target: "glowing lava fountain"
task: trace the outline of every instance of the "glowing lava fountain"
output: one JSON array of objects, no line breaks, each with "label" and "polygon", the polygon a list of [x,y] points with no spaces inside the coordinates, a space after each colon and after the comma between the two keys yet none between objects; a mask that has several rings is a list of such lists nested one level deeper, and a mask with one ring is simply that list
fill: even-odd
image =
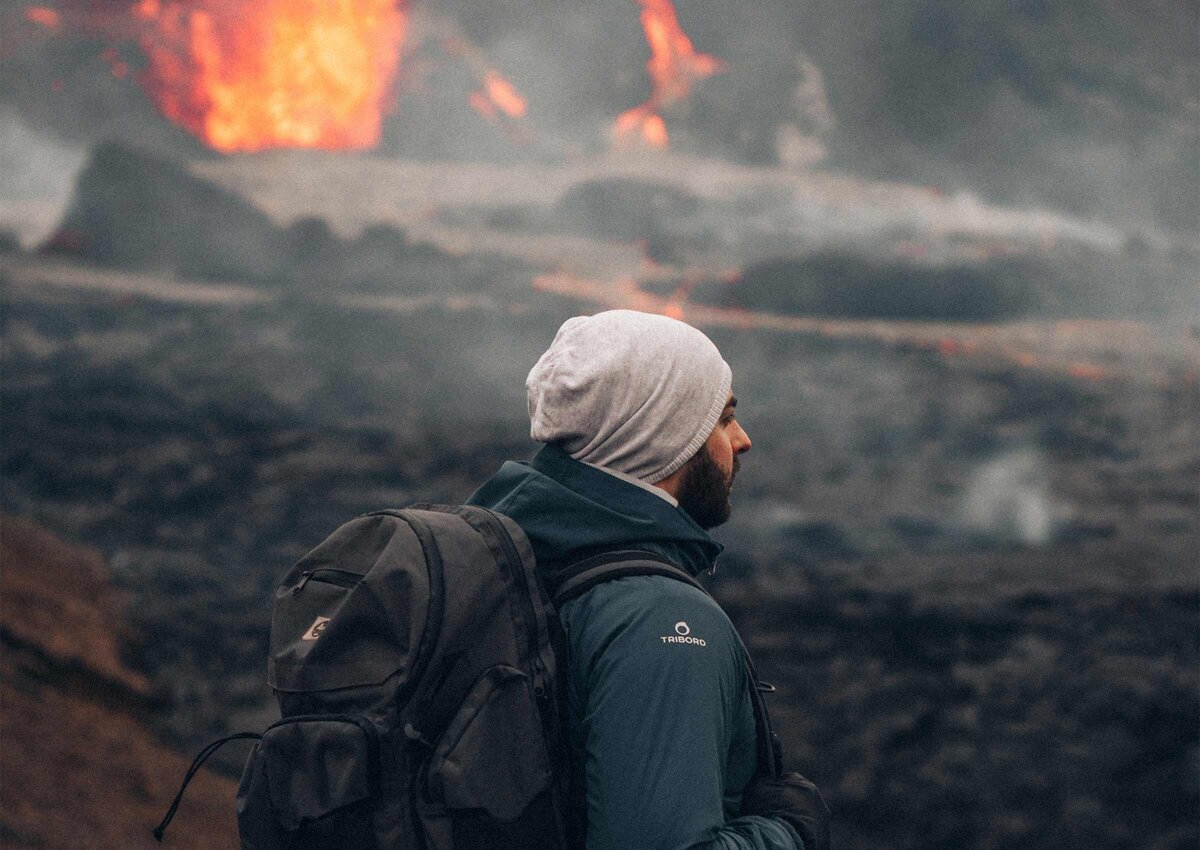
[{"label": "glowing lava fountain", "polygon": [[720,59],[710,55],[696,52],[690,40],[680,25],[671,0],[638,0],[642,7],[641,20],[652,54],[646,66],[653,84],[652,96],[646,102],[621,114],[616,121],[613,132],[614,142],[619,146],[641,143],[664,149],[668,142],[667,128],[658,110],[684,100],[689,94],[694,83],[721,71],[725,67]]},{"label": "glowing lava fountain", "polygon": [[133,10],[145,25],[140,41],[150,63],[142,83],[161,113],[219,151],[254,151],[277,147],[364,149],[377,145],[398,67],[405,28],[405,10],[394,0],[142,0]]}]

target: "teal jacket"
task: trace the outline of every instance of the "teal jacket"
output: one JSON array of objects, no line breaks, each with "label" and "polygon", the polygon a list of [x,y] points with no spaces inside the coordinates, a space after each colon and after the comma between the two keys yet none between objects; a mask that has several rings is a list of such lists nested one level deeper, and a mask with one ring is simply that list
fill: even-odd
[{"label": "teal jacket", "polygon": [[[756,736],[746,665],[731,621],[710,597],[690,585],[661,576],[633,576],[605,582],[564,605],[560,613],[568,650],[567,721],[587,802],[587,850],[793,850],[804,846],[794,830],[778,818],[739,815],[742,791],[756,771]],[[598,551],[632,548],[654,551],[695,574],[713,565],[722,548],[683,511],[650,492],[573,459],[558,447],[548,445],[529,463],[508,462],[468,500],[508,515],[522,527],[532,544],[540,570],[552,571]]]}]

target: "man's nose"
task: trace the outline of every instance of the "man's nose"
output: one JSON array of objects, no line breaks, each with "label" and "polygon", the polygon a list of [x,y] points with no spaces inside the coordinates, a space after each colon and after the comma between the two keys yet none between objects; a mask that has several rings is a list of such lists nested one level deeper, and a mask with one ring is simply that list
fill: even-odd
[{"label": "man's nose", "polygon": [[750,438],[740,424],[737,424],[737,429],[734,436],[733,447],[735,454],[741,454],[749,451],[752,445]]}]

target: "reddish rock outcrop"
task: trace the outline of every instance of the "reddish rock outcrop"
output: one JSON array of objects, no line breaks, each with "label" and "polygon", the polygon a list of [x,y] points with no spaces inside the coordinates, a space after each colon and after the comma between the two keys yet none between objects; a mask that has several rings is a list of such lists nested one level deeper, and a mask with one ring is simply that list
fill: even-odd
[{"label": "reddish rock outcrop", "polygon": [[[119,649],[128,628],[121,615],[120,598],[110,585],[107,567],[98,552],[69,545],[28,520],[0,517],[0,559],[3,587],[0,597],[0,731],[3,780],[0,784],[0,845],[48,850],[133,850],[158,846],[151,835],[187,768],[188,759],[155,739],[147,721],[154,702],[148,681],[123,663]],[[212,850],[237,847],[234,807],[235,783],[202,770],[190,787],[179,816],[161,847],[183,850]]]}]

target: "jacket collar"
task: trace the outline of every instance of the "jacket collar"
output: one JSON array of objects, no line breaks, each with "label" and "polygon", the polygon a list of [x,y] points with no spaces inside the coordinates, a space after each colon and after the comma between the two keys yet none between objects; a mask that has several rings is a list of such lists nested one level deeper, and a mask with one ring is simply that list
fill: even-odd
[{"label": "jacket collar", "polygon": [[528,463],[507,463],[468,500],[504,513],[518,523],[529,537],[542,569],[552,570],[600,552],[624,549],[641,549],[653,552],[686,569],[693,576],[712,566],[723,549],[686,512],[649,491],[574,459],[558,445],[548,444]]}]

